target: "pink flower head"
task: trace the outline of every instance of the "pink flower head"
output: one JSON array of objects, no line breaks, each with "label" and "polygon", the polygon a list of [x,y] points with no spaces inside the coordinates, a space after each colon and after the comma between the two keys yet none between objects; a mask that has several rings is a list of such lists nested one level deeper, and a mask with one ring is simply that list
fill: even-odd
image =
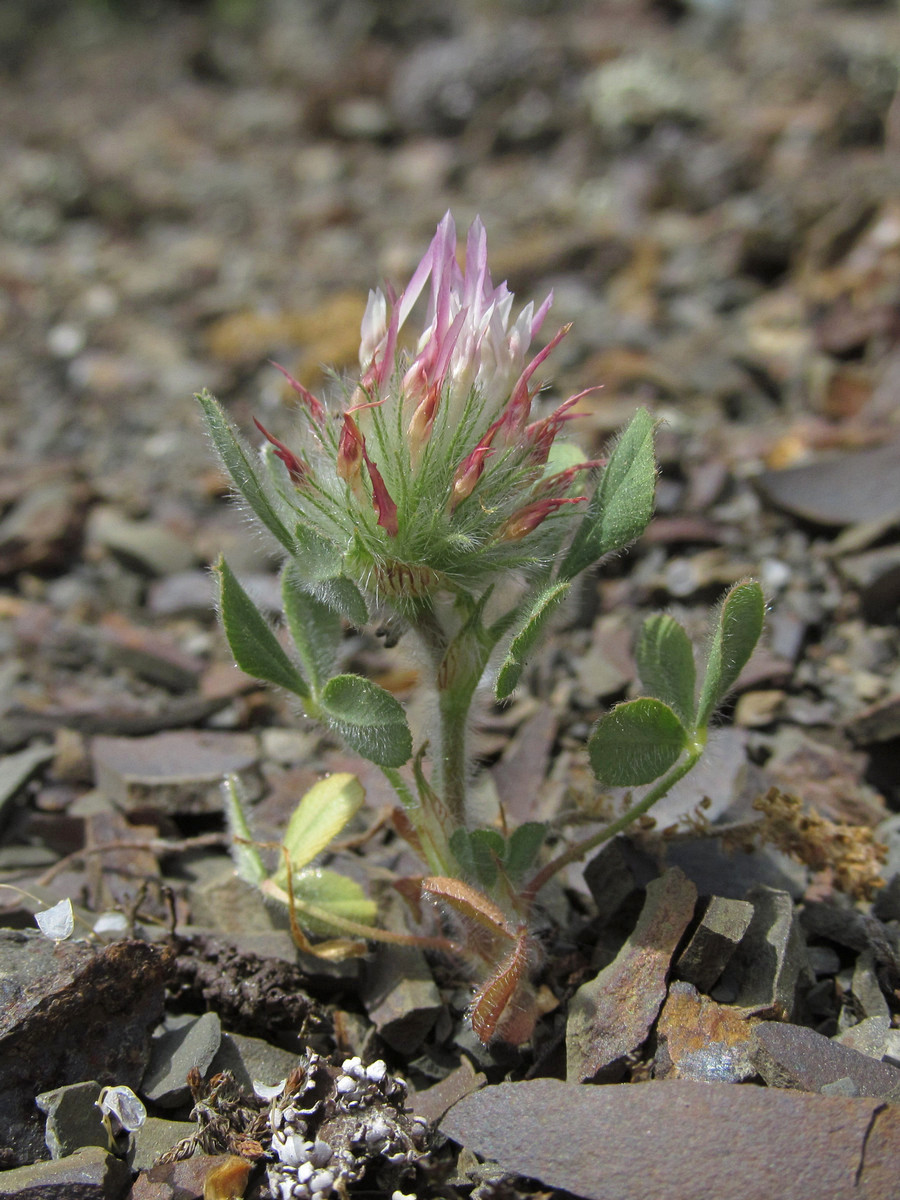
[{"label": "pink flower head", "polygon": [[468,232],[465,268],[461,269],[456,259],[456,232],[452,216],[447,212],[402,295],[389,306],[381,289],[371,292],[362,325],[360,360],[364,379],[383,387],[388,381],[399,332],[428,283],[429,295],[424,329],[404,378],[403,393],[416,404],[433,387],[455,413],[459,413],[474,388],[484,400],[488,410],[497,413],[509,398],[513,384],[522,373],[529,345],[541,326],[553,297],[549,295],[535,313],[532,303],[525,306],[514,323],[510,324],[513,296],[504,282],[495,288],[488,268],[486,232],[478,217]]}]

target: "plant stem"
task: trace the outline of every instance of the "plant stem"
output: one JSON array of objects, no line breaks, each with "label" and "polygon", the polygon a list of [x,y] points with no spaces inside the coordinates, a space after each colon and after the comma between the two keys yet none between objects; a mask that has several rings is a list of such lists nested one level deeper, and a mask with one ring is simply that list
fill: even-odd
[{"label": "plant stem", "polygon": [[691,743],[686,757],[666,775],[639,801],[618,818],[593,835],[576,843],[543,867],[534,877],[523,891],[522,897],[526,904],[530,904],[538,892],[555,874],[568,865],[581,859],[585,854],[621,832],[667,794],[670,789],[695,766],[703,752],[703,742],[698,739]]},{"label": "plant stem", "polygon": [[466,751],[466,732],[473,688],[456,688],[439,691],[440,737],[439,753],[436,765],[438,787],[454,826],[464,825],[466,820],[466,792],[468,761]]}]

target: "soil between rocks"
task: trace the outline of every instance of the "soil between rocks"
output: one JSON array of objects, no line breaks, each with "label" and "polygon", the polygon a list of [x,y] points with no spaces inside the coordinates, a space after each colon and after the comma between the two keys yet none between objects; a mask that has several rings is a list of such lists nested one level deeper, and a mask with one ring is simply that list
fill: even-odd
[{"label": "soil between rocks", "polygon": [[[33,911],[68,895],[87,920],[117,909],[133,934],[157,944],[168,991],[135,1000],[127,1068],[106,1060],[89,1001],[78,1029],[89,1063],[49,1049],[27,1072],[2,1070],[42,1043],[22,1011],[0,1041],[0,1079],[17,1101],[4,1168],[43,1158],[43,1118],[26,1094],[86,1081],[140,1084],[151,1030],[163,1016],[216,1011],[225,1030],[287,1052],[387,1059],[432,1119],[473,1086],[567,1074],[566,1017],[593,984],[601,997],[568,1079],[729,1081],[815,1101],[790,1119],[828,1124],[846,1101],[847,1159],[827,1164],[829,1196],[861,1169],[860,1131],[874,1130],[871,1152],[896,1163],[900,1146],[867,1097],[892,1104],[897,1066],[900,809],[900,471],[900,195],[899,21],[893,4],[521,3],[72,3],[42,2],[5,11],[0,26],[0,397],[0,879],[37,899],[0,890],[0,920],[12,931],[33,928]],[[453,963],[373,953],[362,967],[298,959],[283,924],[232,877],[223,834],[218,779],[236,770],[252,799],[259,838],[276,839],[299,795],[326,770],[359,769],[369,796],[360,838],[391,799],[376,773],[295,720],[287,702],[236,672],[215,622],[208,567],[221,551],[263,603],[275,596],[277,555],[244,527],[206,442],[190,393],[209,386],[245,430],[255,415],[281,436],[291,429],[290,397],[270,358],[313,388],[327,387],[322,366],[353,370],[367,288],[406,279],[448,207],[462,230],[477,212],[486,222],[494,279],[507,277],[520,302],[555,291],[550,320],[575,325],[554,356],[552,397],[600,383],[571,434],[594,457],[639,403],[660,417],[658,513],[642,543],[588,582],[505,711],[483,704],[474,734],[485,765],[485,809],[500,800],[515,821],[600,816],[583,745],[596,716],[636,685],[630,649],[643,616],[663,607],[701,634],[709,607],[729,583],[754,574],[771,601],[766,636],[721,721],[705,764],[659,807],[657,822],[548,895],[542,1022],[530,1048],[483,1050],[464,1027],[469,985]],[[551,1187],[604,1195],[535,1152],[520,1161],[480,1145],[475,1129],[468,1146],[503,1163],[495,1175],[439,1139],[417,1176],[367,1176],[363,1187],[428,1195],[513,1196]],[[372,637],[348,633],[347,657],[416,708],[415,664]],[[652,967],[634,929],[653,923],[675,931],[643,1007],[609,981]],[[364,878],[410,867],[379,831],[342,853],[341,865]],[[81,1003],[61,950],[54,969],[41,967],[51,1023]],[[117,942],[90,967],[107,987],[134,987]],[[20,959],[0,976],[4,1006],[33,986]],[[204,1153],[251,1152],[237,1117],[228,1137],[207,1135]],[[663,1159],[641,1196],[688,1194]],[[769,793],[768,840],[747,849],[754,800]],[[95,1195],[121,1195],[129,1181],[93,1161]],[[795,796],[825,822],[800,825],[782,796]],[[733,1197],[762,1194],[736,1164]],[[699,1125],[705,1154],[727,1130]],[[775,1045],[772,1020],[798,1032]],[[258,1167],[246,1194],[266,1195]]]}]

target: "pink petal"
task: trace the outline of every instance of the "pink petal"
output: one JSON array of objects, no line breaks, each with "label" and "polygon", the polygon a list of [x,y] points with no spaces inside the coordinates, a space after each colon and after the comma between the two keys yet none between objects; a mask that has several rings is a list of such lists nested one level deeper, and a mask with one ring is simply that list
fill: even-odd
[{"label": "pink petal", "polygon": [[377,524],[383,528],[390,536],[395,537],[398,531],[397,507],[390,495],[378,469],[368,456],[363,442],[363,455],[369,474],[372,485],[373,497],[373,503],[377,516]]},{"label": "pink petal", "polygon": [[275,454],[284,464],[293,483],[299,487],[305,482],[309,473],[309,468],[282,442],[269,433],[255,416],[254,423],[257,428],[275,449]]}]

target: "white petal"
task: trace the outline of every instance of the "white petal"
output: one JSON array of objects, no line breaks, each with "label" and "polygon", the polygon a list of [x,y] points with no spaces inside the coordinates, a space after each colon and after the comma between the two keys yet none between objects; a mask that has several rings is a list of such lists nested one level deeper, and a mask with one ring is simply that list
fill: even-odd
[{"label": "white petal", "polygon": [[57,942],[64,941],[72,935],[74,928],[74,914],[71,900],[66,898],[50,908],[35,913],[35,920],[41,932],[47,937]]},{"label": "white petal", "polygon": [[145,1107],[141,1101],[130,1088],[124,1085],[118,1085],[104,1089],[99,1104],[102,1111],[112,1114],[117,1118],[123,1129],[130,1131],[135,1131],[143,1125],[147,1116]]}]

